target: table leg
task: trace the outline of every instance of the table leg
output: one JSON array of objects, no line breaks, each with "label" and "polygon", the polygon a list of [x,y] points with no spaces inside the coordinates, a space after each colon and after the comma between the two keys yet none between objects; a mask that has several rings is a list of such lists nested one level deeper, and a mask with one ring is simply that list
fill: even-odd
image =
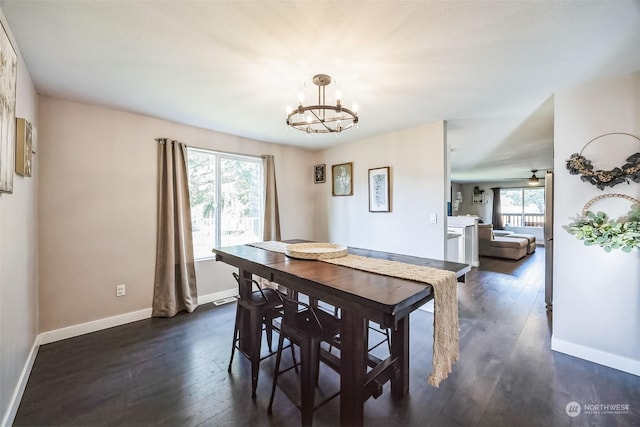
[{"label": "table leg", "polygon": [[340,422],[342,426],[362,426],[364,422],[364,410],[365,394],[364,385],[366,370],[367,342],[367,320],[352,310],[343,308],[341,318],[341,373],[340,406]]},{"label": "table leg", "polygon": [[394,371],[391,381],[391,392],[393,397],[397,398],[401,398],[408,394],[409,390],[409,314],[398,321],[397,326],[392,332],[391,339],[392,357],[397,358],[397,365],[398,369]]}]

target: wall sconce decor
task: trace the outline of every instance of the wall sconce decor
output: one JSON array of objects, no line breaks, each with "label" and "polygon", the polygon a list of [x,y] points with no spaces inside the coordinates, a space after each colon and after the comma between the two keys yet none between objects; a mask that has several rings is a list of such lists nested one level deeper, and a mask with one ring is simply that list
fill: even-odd
[{"label": "wall sconce decor", "polygon": [[472,202],[474,205],[477,204],[485,204],[486,202],[484,194],[485,192],[484,190],[480,190],[478,186],[476,186],[473,191],[473,195]]}]

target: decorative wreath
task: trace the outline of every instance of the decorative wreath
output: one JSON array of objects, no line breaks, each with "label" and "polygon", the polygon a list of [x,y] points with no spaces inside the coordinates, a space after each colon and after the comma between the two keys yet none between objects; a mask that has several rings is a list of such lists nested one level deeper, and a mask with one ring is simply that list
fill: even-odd
[{"label": "decorative wreath", "polygon": [[640,141],[638,137],[625,133],[607,133],[599,136],[593,139],[586,144],[579,153],[572,154],[567,162],[566,166],[570,173],[574,175],[581,175],[581,181],[588,182],[602,190],[606,187],[611,187],[624,182],[629,183],[629,179],[640,184],[640,152],[635,153],[626,159],[626,163],[621,167],[617,167],[608,171],[596,169],[595,171],[591,161],[581,154],[588,145],[599,138],[610,135],[625,135],[630,136]]},{"label": "decorative wreath", "polygon": [[[592,199],[585,205],[580,216],[575,217],[571,223],[562,227],[568,232],[573,235],[579,240],[583,240],[586,246],[598,245],[603,248],[606,252],[610,252],[614,249],[620,249],[624,252],[630,252],[634,249],[640,249],[640,202],[627,195],[611,193],[599,196]],[[602,212],[594,213],[588,209],[595,201],[610,197],[620,197],[628,200],[633,203],[632,207],[626,217],[615,219],[609,219],[606,213]]]}]

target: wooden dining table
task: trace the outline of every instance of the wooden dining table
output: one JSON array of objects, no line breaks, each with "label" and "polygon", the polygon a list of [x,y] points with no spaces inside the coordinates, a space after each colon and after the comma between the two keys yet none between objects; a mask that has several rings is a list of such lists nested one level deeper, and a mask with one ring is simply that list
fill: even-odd
[{"label": "wooden dining table", "polygon": [[[213,249],[216,260],[238,268],[240,277],[250,278],[256,275],[313,298],[341,308],[340,359],[340,425],[345,426],[362,426],[364,421],[364,402],[371,396],[377,397],[381,392],[382,384],[390,380],[392,397],[403,398],[409,392],[409,314],[433,298],[432,286],[422,283],[368,272],[319,261],[291,258],[283,253],[259,248],[247,244]],[[352,254],[430,267],[454,272],[461,282],[470,269],[469,265],[441,260],[349,247],[348,252]],[[391,355],[386,360],[377,360],[368,353],[368,321],[373,321],[391,330]],[[299,243],[307,240],[287,240],[286,243]]]}]

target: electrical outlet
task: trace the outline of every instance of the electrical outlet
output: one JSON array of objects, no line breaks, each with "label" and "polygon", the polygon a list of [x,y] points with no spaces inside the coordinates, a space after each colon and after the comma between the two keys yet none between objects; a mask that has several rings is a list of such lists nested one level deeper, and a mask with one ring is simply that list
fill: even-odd
[{"label": "electrical outlet", "polygon": [[116,286],[116,296],[118,297],[125,296],[126,294],[126,286],[125,284],[121,284]]}]

